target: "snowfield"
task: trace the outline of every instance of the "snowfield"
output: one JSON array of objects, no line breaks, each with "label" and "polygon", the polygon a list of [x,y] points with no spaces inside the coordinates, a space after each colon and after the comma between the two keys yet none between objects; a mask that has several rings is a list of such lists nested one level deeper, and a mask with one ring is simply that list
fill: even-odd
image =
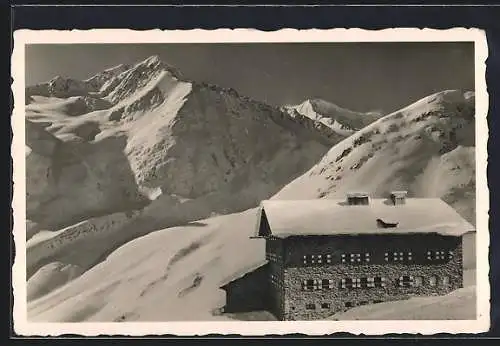
[{"label": "snowfield", "polygon": [[[219,310],[225,303],[224,291],[218,289],[221,281],[258,263],[265,257],[263,240],[249,239],[255,230],[257,206],[264,199],[297,199],[342,198],[348,190],[364,190],[379,198],[394,189],[409,191],[410,197],[441,197],[470,222],[475,225],[474,93],[455,90],[445,91],[431,95],[397,112],[383,117],[379,114],[352,112],[322,100],[309,100],[297,106],[273,107],[238,94],[235,90],[184,79],[175,68],[153,56],[132,66],[118,65],[82,81],[61,77],[26,88],[27,256],[28,314],[30,321],[76,322],[83,321],[140,321],[270,319],[267,313],[220,315]],[[451,295],[432,308],[432,297],[411,302],[412,306],[419,311],[418,318],[461,316],[472,308],[474,289],[468,287]],[[352,319],[361,316],[400,316],[405,310],[395,303],[360,308],[336,318]],[[475,285],[475,235],[467,235],[464,245],[464,264],[467,286]]]},{"label": "snowfield", "polygon": [[[242,213],[216,217],[192,223],[182,227],[176,227],[157,231],[132,241],[116,250],[101,263],[68,284],[40,298],[33,300],[29,303],[29,319],[35,321],[62,321],[66,322],[89,321],[127,321],[142,320],[149,321],[227,319],[212,314],[225,303],[225,292],[218,289],[219,283],[227,277],[260,261],[265,257],[264,241],[260,240],[249,240],[255,228],[256,208]],[[66,277],[71,269],[54,262],[44,272],[61,271],[60,275]],[[73,250],[80,253],[82,249],[75,244]]]}]

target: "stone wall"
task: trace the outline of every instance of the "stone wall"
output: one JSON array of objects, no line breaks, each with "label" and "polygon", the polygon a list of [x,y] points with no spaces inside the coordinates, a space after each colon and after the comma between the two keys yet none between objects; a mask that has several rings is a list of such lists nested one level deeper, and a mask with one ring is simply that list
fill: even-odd
[{"label": "stone wall", "polygon": [[[291,237],[286,240],[284,281],[285,297],[284,316],[286,320],[300,320],[321,319],[354,306],[394,300],[406,299],[412,296],[444,295],[463,286],[462,267],[462,245],[460,238],[440,236],[436,234],[417,234],[413,235],[375,235],[327,237]],[[385,278],[385,287],[341,288],[341,279],[346,278],[355,278],[381,277]],[[333,280],[332,289],[303,290],[303,281],[312,279],[320,280],[319,289],[323,279]],[[398,250],[405,254],[412,253],[412,261],[404,260],[400,262],[385,261],[385,253]],[[422,278],[422,283],[417,286],[407,287],[400,287],[399,279],[402,275]],[[445,250],[446,260],[429,263],[426,260],[427,251]],[[370,254],[370,262],[366,262],[363,255],[361,262],[351,263],[348,255],[346,261],[342,262],[342,253],[347,254],[353,253]],[[311,263],[310,257],[304,265],[303,255],[322,254],[322,263]],[[325,263],[326,254],[331,254],[331,263]],[[433,275],[436,279],[436,285],[432,286],[429,281]],[[306,304],[315,304],[315,309],[306,308]],[[442,283],[445,276],[449,279],[449,283]],[[452,257],[448,259],[448,251],[452,251]],[[322,304],[327,304],[322,309]]]},{"label": "stone wall", "polygon": [[269,278],[268,276],[269,284],[268,283],[269,290],[269,311],[279,320],[283,319],[285,297],[284,286],[284,240],[277,238],[271,237],[266,240],[266,258],[269,262]]}]

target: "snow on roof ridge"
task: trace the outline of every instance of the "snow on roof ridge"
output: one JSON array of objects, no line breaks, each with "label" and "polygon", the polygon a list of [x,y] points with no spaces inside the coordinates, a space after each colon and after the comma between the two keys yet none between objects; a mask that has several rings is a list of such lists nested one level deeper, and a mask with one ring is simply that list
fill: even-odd
[{"label": "snow on roof ridge", "polygon": [[[352,234],[398,234],[421,233],[438,233],[444,235],[460,236],[473,230],[476,228],[468,222],[454,209],[440,198],[432,197],[428,198],[408,198],[406,204],[396,206],[386,198],[375,198],[367,205],[350,205],[343,199],[282,200],[264,200],[261,204],[271,228],[273,235],[327,235]],[[390,222],[396,222],[400,225],[395,228],[376,228],[374,224],[377,218]],[[292,209],[295,213],[289,213]]]}]

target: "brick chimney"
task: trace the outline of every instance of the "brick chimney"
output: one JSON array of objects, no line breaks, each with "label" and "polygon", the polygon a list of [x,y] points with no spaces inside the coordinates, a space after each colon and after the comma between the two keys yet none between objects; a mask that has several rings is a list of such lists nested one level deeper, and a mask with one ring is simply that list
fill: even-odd
[{"label": "brick chimney", "polygon": [[406,199],[407,191],[392,191],[391,194],[391,200],[394,205],[403,205],[406,203]]},{"label": "brick chimney", "polygon": [[352,193],[347,193],[347,201],[348,205],[369,205],[369,197],[367,193],[357,192],[350,192]]}]

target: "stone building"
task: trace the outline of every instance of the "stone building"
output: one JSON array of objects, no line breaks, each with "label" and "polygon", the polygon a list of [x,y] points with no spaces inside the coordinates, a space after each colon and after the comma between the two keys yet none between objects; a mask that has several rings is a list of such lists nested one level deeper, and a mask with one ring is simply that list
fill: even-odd
[{"label": "stone building", "polygon": [[[272,312],[278,320],[306,320],[321,319],[359,305],[406,299],[415,296],[444,295],[463,286],[462,247],[462,234],[475,231],[473,226],[466,221],[453,209],[439,198],[407,198],[405,191],[394,191],[388,199],[372,199],[366,194],[359,193],[349,194],[345,200],[324,199],[291,201],[277,200],[263,202],[259,208],[255,239],[264,239],[266,246],[265,262],[260,263],[256,275],[246,273],[234,281],[228,280],[224,285],[229,310],[238,304],[238,296],[248,300],[257,299],[260,303],[253,306]],[[247,302],[241,306],[253,305]]]}]

